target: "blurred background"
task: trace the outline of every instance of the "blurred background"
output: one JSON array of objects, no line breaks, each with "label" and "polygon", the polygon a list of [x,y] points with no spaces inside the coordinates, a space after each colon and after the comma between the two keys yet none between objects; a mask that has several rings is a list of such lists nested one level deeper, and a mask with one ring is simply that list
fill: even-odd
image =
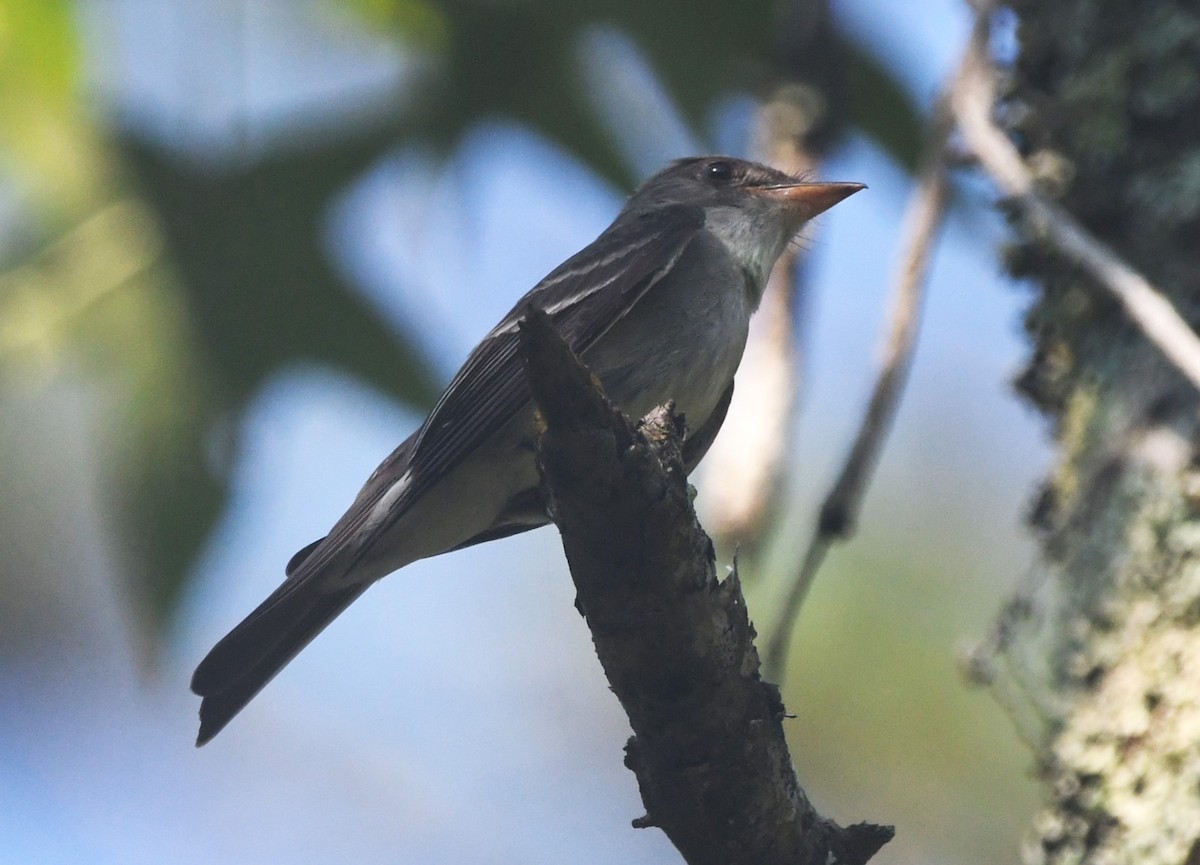
[{"label": "blurred background", "polygon": [[[740,562],[753,616],[764,634],[870,391],[902,213],[931,97],[958,57],[970,20],[960,0],[897,4],[882,0],[550,3],[521,0],[0,0],[0,544],[0,861],[27,863],[459,863],[668,863],[680,860],[660,832],[629,827],[642,812],[633,776],[620,764],[628,726],[596,663],[553,528],[422,562],[381,583],[315,642],[208,748],[193,749],[198,704],[186,684],[201,655],[276,585],[292,552],[327,531],[376,464],[414,428],[471,346],[539,277],[602,231],[632,187],[671,158],[707,150],[753,155],[759,102],[798,80],[821,99],[827,120],[812,141],[823,177],[871,186],[807,229],[799,323],[801,387],[780,510]],[[984,188],[963,177],[937,254],[911,382],[866,505],[858,538],[829,558],[801,615],[784,694],[798,776],[819,809],[840,822],[894,822],[899,832],[877,863],[980,863],[1013,860],[1036,799],[1029,752],[997,701],[964,685],[958,660],[1034,561],[1021,521],[1049,454],[1045,431],[1009,390],[1025,352],[1019,329],[1023,290],[996,275],[1004,228]]]}]

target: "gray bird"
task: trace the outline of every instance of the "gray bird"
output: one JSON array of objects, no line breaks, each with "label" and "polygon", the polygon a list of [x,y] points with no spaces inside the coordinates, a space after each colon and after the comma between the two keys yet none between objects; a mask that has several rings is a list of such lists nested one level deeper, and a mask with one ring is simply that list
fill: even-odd
[{"label": "gray bird", "polygon": [[422,425],[373,472],[349,509],[325,537],[301,549],[287,564],[285,581],[207,654],[192,676],[191,689],[202,698],[198,746],[214,737],[298,652],[378,579],[416,560],[532,529],[548,522],[534,459],[533,410],[518,347],[518,324],[531,308],[545,311],[568,344],[598,376],[610,398],[634,419],[672,399],[691,431],[683,447],[688,471],[698,463],[724,421],[749,324],[776,261],[805,222],[864,187],[861,183],[806,183],[769,167],[729,157],[711,156],[677,160],[643,184],[601,236],[537,283],[471,353]]}]

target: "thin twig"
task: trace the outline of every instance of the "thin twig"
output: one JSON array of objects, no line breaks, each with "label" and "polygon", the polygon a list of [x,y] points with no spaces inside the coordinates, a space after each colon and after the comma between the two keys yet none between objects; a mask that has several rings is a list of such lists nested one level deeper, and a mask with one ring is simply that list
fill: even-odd
[{"label": "thin twig", "polygon": [[857,436],[835,484],[825,498],[807,553],[785,600],[766,650],[766,676],[776,682],[783,681],[793,627],[812,582],[832,543],[849,537],[854,531],[865,488],[873,470],[905,386],[919,330],[930,255],[948,203],[949,191],[945,167],[945,152],[950,126],[949,110],[943,98],[936,106],[916,190],[911,197],[904,223],[906,241],[893,292],[889,329],[881,370]]},{"label": "thin twig", "polygon": [[1008,136],[991,120],[995,95],[995,71],[988,54],[990,5],[982,2],[977,9],[975,27],[963,61],[961,72],[951,92],[951,107],[964,140],[997,185],[1020,208],[1025,218],[1052,246],[1092,276],[1096,282],[1122,305],[1130,319],[1179,371],[1200,389],[1200,340],[1165,295],[1119,257],[1116,252],[1087,232],[1067,211],[1041,196],[1035,188],[1034,180]]}]

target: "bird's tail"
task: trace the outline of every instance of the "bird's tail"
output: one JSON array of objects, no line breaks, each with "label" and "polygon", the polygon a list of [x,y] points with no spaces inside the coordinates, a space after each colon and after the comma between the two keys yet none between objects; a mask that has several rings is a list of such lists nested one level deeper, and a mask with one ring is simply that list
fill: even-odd
[{"label": "bird's tail", "polygon": [[192,678],[191,690],[202,698],[197,746],[204,745],[225,727],[264,686],[372,583],[365,582],[334,591],[313,591],[313,586],[303,586],[288,580],[213,648],[198,666]]}]

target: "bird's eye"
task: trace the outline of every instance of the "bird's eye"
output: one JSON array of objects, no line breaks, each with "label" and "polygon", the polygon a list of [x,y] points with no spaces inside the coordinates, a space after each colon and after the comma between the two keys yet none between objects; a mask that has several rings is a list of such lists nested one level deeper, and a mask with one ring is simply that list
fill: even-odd
[{"label": "bird's eye", "polygon": [[705,176],[708,180],[716,182],[727,182],[732,178],[733,172],[733,167],[730,162],[723,160],[716,160],[705,165]]}]

